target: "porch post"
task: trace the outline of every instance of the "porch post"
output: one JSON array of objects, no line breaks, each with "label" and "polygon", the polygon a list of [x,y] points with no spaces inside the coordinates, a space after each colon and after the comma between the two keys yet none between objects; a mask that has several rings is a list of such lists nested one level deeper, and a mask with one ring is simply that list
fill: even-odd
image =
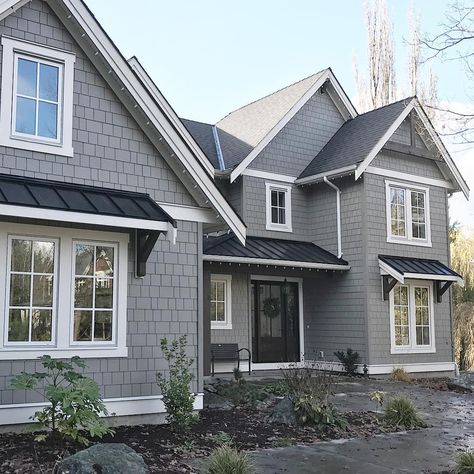
[{"label": "porch post", "polygon": [[210,277],[211,273],[206,264],[204,266],[203,275],[203,360],[204,376],[211,375],[211,331],[210,308]]}]

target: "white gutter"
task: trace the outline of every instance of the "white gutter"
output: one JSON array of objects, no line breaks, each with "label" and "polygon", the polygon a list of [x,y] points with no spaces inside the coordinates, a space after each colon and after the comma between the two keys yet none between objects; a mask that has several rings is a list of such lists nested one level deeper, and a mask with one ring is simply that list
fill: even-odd
[{"label": "white gutter", "polygon": [[300,185],[309,185],[324,181],[324,177],[342,177],[353,173],[356,169],[358,165],[351,165],[336,169],[322,173],[310,176],[303,178],[298,178],[295,182],[295,184]]},{"label": "white gutter", "polygon": [[329,186],[336,191],[337,221],[337,229],[338,251],[338,258],[341,258],[343,254],[342,251],[342,243],[341,220],[341,193],[340,189],[334,184],[330,182],[326,176],[324,176],[323,180]]}]

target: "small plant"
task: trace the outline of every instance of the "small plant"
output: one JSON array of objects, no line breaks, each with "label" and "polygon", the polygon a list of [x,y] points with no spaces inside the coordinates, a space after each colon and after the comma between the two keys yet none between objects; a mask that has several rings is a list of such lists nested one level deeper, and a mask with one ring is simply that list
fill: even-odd
[{"label": "small plant", "polygon": [[474,451],[467,451],[462,453],[461,453],[456,457],[455,464],[455,474],[474,474]]},{"label": "small plant", "polygon": [[360,362],[360,358],[359,353],[354,351],[348,347],[347,352],[341,351],[334,352],[334,354],[339,360],[343,366],[347,374],[351,376],[355,375],[357,372],[358,366]]},{"label": "small plant", "polygon": [[[69,361],[55,360],[46,355],[40,358],[46,372],[27,373],[23,372],[12,379],[11,385],[18,390],[31,390],[41,394],[50,404],[33,415],[32,419],[36,421],[42,429],[49,429],[54,437],[70,438],[84,445],[88,445],[89,441],[81,432],[85,432],[91,437],[102,437],[107,434],[113,434],[113,430],[108,429],[100,415],[109,415],[102,400],[98,384],[90,378],[85,376],[77,371],[86,367],[84,362],[78,357],[74,357]],[[43,441],[47,440],[47,435],[43,433],[36,436],[36,441]]]},{"label": "small plant", "polygon": [[412,380],[410,375],[405,369],[401,368],[394,368],[390,376],[392,380],[403,382],[411,382],[411,379]]},{"label": "small plant", "polygon": [[214,450],[210,457],[210,462],[207,470],[208,474],[252,474],[255,472],[248,456],[244,453],[240,452],[235,448],[225,444],[220,446]]},{"label": "small plant", "polygon": [[385,396],[384,392],[380,391],[375,391],[370,394],[370,400],[376,402],[376,403],[380,409],[383,407],[384,400]]},{"label": "small plant", "polygon": [[288,388],[286,384],[282,381],[278,381],[278,382],[265,385],[263,389],[267,394],[271,394],[277,396],[283,396],[288,394]]},{"label": "small plant", "polygon": [[233,370],[234,379],[237,383],[238,382],[241,380],[243,380],[243,375],[239,368],[237,367],[236,366]]},{"label": "small plant", "polygon": [[222,383],[216,386],[216,393],[220,396],[231,401],[235,406],[254,406],[258,401],[262,401],[266,399],[268,395],[262,387],[252,383],[247,383],[245,379],[243,378],[236,383],[232,382]]},{"label": "small plant", "polygon": [[335,428],[346,429],[347,425],[347,421],[337,410],[332,404],[322,402],[316,398],[309,395],[298,397],[294,402],[295,411],[298,421],[302,424],[307,424],[315,426],[322,431],[325,431],[331,428]]},{"label": "small plant", "polygon": [[190,370],[194,360],[186,356],[186,347],[187,339],[185,334],[177,340],[173,340],[169,345],[167,338],[163,338],[160,342],[162,351],[169,367],[169,376],[167,380],[162,373],[157,373],[157,381],[163,396],[163,401],[167,410],[166,418],[169,423],[172,430],[179,432],[189,431],[191,428],[199,419],[198,414],[194,412],[194,406],[195,394],[190,392],[190,385],[194,377]]},{"label": "small plant", "polygon": [[387,425],[394,427],[402,427],[406,429],[414,429],[427,426],[426,425],[419,415],[415,406],[409,399],[404,396],[399,396],[388,401],[385,408],[384,420]]},{"label": "small plant", "polygon": [[232,437],[232,436],[225,432],[221,431],[218,432],[214,434],[210,434],[207,436],[209,440],[218,446],[224,445],[224,444],[228,445],[232,445],[234,441]]}]

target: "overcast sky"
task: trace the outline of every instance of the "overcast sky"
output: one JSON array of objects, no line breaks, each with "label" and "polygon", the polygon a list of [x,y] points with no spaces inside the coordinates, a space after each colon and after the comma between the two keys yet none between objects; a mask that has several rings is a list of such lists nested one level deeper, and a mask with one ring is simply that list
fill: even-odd
[{"label": "overcast sky", "polygon": [[[180,116],[213,123],[236,108],[327,67],[331,67],[349,96],[354,97],[353,61],[356,56],[363,71],[366,57],[366,35],[362,0],[136,0],[131,4],[129,0],[85,0],[92,11],[127,58],[136,55]],[[389,10],[394,23],[398,83],[402,96],[406,90],[407,21],[410,2],[421,16],[421,30],[433,34],[444,19],[449,1],[435,0],[388,0]],[[474,93],[460,64],[436,62],[432,66],[438,77],[440,99],[470,107],[469,95]],[[450,147],[456,162],[474,191],[474,151],[470,148]],[[474,199],[469,203],[457,195],[451,202],[452,219],[474,228]]]}]

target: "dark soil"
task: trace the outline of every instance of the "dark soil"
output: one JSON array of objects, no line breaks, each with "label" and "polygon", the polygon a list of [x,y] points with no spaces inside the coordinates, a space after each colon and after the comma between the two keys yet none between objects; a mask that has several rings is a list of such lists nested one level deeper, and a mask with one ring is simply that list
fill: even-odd
[{"label": "dark soil", "polygon": [[[368,437],[388,430],[381,425],[376,415],[370,412],[345,413],[349,423],[347,430],[335,430],[325,433],[321,433],[309,427],[293,427],[271,424],[264,413],[250,408],[236,408],[231,410],[204,410],[201,414],[201,420],[188,435],[178,435],[173,433],[164,425],[149,425],[117,428],[114,437],[107,437],[101,441],[125,443],[142,455],[149,468],[151,473],[195,473],[186,463],[187,459],[207,456],[217,445],[217,438],[224,432],[231,436],[239,449],[250,450],[261,448],[283,446],[301,443],[310,443],[321,440],[356,437]],[[35,442],[33,434],[0,434],[0,473],[5,474],[50,474],[57,461],[80,450],[81,446],[71,443]]]}]

